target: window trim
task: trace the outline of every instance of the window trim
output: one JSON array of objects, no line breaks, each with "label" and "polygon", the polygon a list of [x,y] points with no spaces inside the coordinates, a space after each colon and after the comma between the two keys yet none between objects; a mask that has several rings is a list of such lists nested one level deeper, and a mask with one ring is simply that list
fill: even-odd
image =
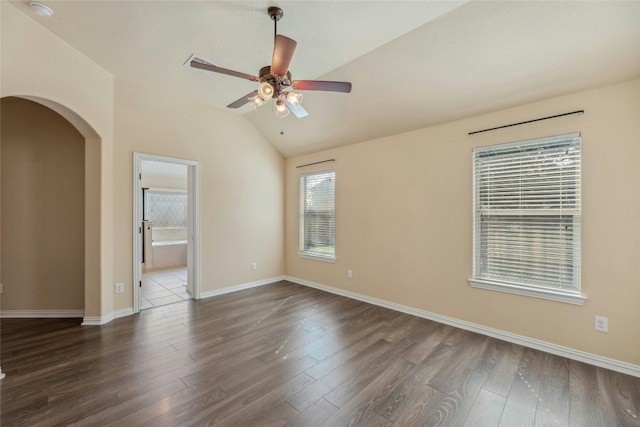
[{"label": "window trim", "polygon": [[[299,211],[298,216],[299,220],[298,229],[298,256],[301,258],[318,261],[329,263],[336,263],[335,226],[336,215],[335,214],[336,209],[335,208],[336,201],[335,194],[335,189],[336,173],[335,169],[327,169],[301,174],[298,179],[299,185]],[[333,173],[334,185],[334,197],[333,201],[334,209],[334,214],[333,218],[334,224],[334,250],[333,255],[322,255],[324,254],[310,252],[303,249],[304,243],[304,216],[305,198],[303,194],[302,180],[306,177],[316,175],[325,174],[328,173]]]},{"label": "window trim", "polygon": [[299,257],[305,259],[314,260],[329,263],[336,263],[336,259],[334,255],[334,257],[324,256],[317,254],[312,254],[308,252],[303,252],[299,251],[298,254]]},{"label": "window trim", "polygon": [[[477,173],[475,167],[477,152],[485,152],[493,149],[497,150],[513,146],[532,144],[564,138],[582,138],[579,132],[572,133],[544,138],[531,139],[508,143],[474,148],[472,158],[473,171],[472,176],[473,212],[473,242],[472,246],[473,258],[473,275],[468,281],[472,288],[489,290],[573,304],[582,306],[587,298],[581,291],[580,268],[578,265],[578,276],[576,289],[561,289],[557,288],[523,284],[487,277],[476,277],[480,252],[478,230],[479,212],[477,206],[477,191],[476,184]],[[580,225],[582,220],[581,208],[578,207],[577,218]],[[579,229],[578,236],[580,242],[581,231]],[[578,257],[582,249],[578,246]],[[579,153],[582,158],[582,146]],[[580,199],[582,194],[579,189]],[[578,183],[582,182],[580,177]]]},{"label": "window trim", "polygon": [[579,292],[557,291],[550,288],[542,288],[528,287],[512,283],[475,278],[471,278],[467,280],[472,288],[489,290],[543,299],[579,305],[583,305],[587,298]]}]

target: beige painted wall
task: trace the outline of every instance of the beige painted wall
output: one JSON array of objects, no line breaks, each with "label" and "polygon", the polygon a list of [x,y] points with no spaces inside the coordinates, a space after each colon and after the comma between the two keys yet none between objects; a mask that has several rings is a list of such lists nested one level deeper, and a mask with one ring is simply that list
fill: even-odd
[{"label": "beige painted wall", "polygon": [[169,189],[176,189],[187,190],[188,186],[188,167],[184,165],[164,164],[160,162],[142,161],[141,168],[142,173],[141,186],[144,188]]},{"label": "beige painted wall", "polygon": [[85,232],[85,316],[96,317],[113,311],[113,192],[112,188],[113,150],[113,76],[39,25],[31,18],[16,9],[25,5],[0,2],[1,34],[0,97],[16,96],[33,99],[57,111],[70,121],[86,139],[85,154],[86,169],[85,174],[86,187]]},{"label": "beige painted wall", "polygon": [[[505,331],[634,364],[640,363],[640,80],[588,91],[346,147],[289,159],[286,166],[286,270],[288,275]],[[468,281],[472,272],[472,196],[471,153],[473,147],[566,133],[580,130],[583,140],[583,198],[582,291],[589,299],[581,306],[470,288]],[[297,165],[328,159],[336,158],[336,264],[298,258],[298,176],[310,168],[295,169]],[[585,115],[565,117],[471,136],[467,132],[570,111],[585,109]],[[609,333],[594,332],[594,314],[609,317]],[[346,279],[346,269],[353,269],[353,280]]]},{"label": "beige painted wall", "polygon": [[[196,103],[177,94],[165,93],[118,79],[116,83],[115,98],[116,143],[114,156],[115,222],[115,246],[118,250],[115,261],[115,280],[125,282],[125,293],[116,296],[115,309],[124,309],[132,306],[132,193],[133,153],[137,152],[191,160],[200,162],[201,291],[206,292],[225,287],[284,275],[284,159],[249,123],[244,117],[219,109]],[[251,271],[251,262],[257,262],[258,270]]]},{"label": "beige painted wall", "polygon": [[1,111],[2,191],[2,241],[1,254],[4,290],[2,310],[37,310],[84,309],[84,170],[84,138],[67,120],[48,108],[34,102],[18,98],[3,98]]}]

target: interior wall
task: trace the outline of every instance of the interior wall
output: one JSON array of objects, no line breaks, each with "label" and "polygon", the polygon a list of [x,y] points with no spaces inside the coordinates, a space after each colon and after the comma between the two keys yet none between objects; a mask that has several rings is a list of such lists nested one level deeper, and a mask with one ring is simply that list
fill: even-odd
[{"label": "interior wall", "polygon": [[85,138],[85,181],[87,191],[85,195],[85,318],[99,319],[113,310],[113,176],[113,76],[85,56],[62,41],[34,21],[33,17],[21,13],[17,8],[28,8],[27,4],[0,2],[1,36],[0,97],[14,96],[36,100],[61,114],[75,126]]},{"label": "interior wall", "polygon": [[65,119],[50,109],[34,102],[18,98],[3,98],[1,108],[2,191],[2,236],[1,256],[4,289],[3,310],[84,310],[84,230],[85,184],[84,180],[85,162],[84,137]]},{"label": "interior wall", "polygon": [[[640,365],[640,144],[640,80],[574,94],[350,146],[288,159],[286,166],[286,270],[288,275],[465,321],[633,364]],[[583,140],[582,289],[588,300],[581,306],[473,288],[468,283],[472,270],[472,148],[482,146],[567,133],[581,131]],[[331,264],[298,257],[298,176],[310,170],[296,166],[330,158],[337,160],[322,167],[336,169],[336,264]],[[585,113],[469,136],[469,132],[571,111],[584,109]],[[609,333],[594,332],[594,315],[609,317]],[[353,269],[353,279],[346,279],[346,269]]]},{"label": "interior wall", "polygon": [[[178,189],[187,190],[188,186],[188,167],[184,165],[169,164],[152,161],[142,161],[141,168],[142,173],[141,186],[145,188]],[[178,171],[184,170],[184,174]]]},{"label": "interior wall", "polygon": [[[284,275],[284,159],[242,116],[195,102],[182,96],[145,87],[117,78],[115,93],[116,145],[114,155],[115,216],[116,280],[125,283],[125,294],[116,295],[115,309],[126,309],[132,305],[132,184],[134,152],[198,161],[200,165],[200,274],[201,292],[205,294],[221,288],[263,280]],[[251,262],[257,262],[257,271],[251,271]]]}]

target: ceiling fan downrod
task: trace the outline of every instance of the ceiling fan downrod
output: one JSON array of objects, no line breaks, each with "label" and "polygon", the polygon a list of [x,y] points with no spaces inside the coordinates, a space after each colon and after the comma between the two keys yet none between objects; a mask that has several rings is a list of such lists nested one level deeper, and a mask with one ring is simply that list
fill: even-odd
[{"label": "ceiling fan downrod", "polygon": [[282,9],[278,7],[273,6],[268,8],[268,14],[273,22],[274,22],[274,44],[277,34],[277,23],[283,16],[283,11]]}]

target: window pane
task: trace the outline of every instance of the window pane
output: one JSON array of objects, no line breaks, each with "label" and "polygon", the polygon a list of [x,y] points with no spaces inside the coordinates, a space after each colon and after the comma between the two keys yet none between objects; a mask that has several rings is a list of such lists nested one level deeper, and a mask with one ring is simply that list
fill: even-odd
[{"label": "window pane", "polygon": [[573,251],[575,230],[574,216],[482,216],[480,226],[480,245],[479,276],[515,283],[525,283],[562,289],[573,289],[575,280],[574,273],[574,255]]},{"label": "window pane", "polygon": [[474,149],[474,278],[525,286],[549,288],[574,292],[580,290],[580,199],[581,153],[579,133],[561,136]]},{"label": "window pane", "polygon": [[335,171],[330,171],[301,176],[301,187],[300,252],[304,254],[331,258],[335,258]]},{"label": "window pane", "polygon": [[162,192],[150,190],[147,193],[147,199],[148,219],[152,221],[154,227],[187,227],[187,196],[186,192],[173,191],[169,192]]}]

